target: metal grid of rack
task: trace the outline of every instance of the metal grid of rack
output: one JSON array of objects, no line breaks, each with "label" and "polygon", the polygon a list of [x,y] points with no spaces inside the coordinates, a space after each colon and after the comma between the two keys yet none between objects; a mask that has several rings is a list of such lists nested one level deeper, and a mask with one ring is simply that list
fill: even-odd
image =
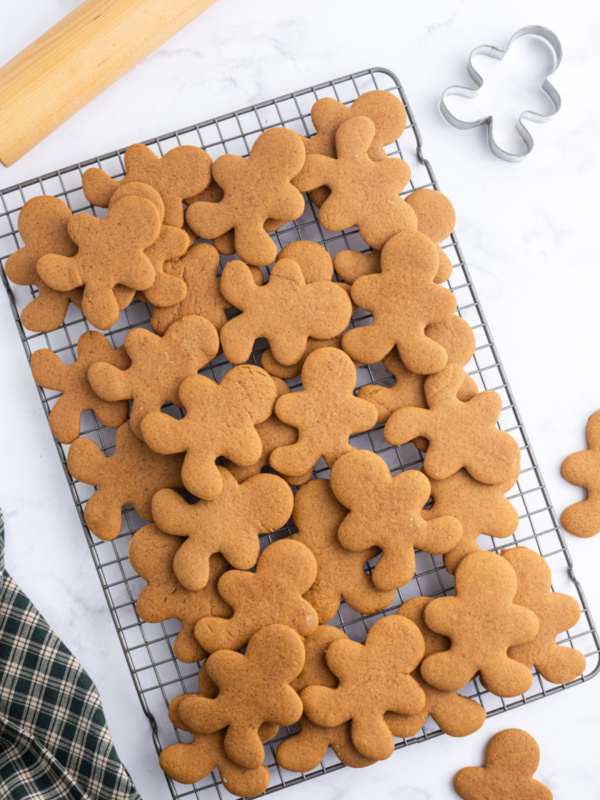
[{"label": "metal grid of rack", "polygon": [[[600,670],[600,641],[544,484],[455,234],[443,246],[454,266],[448,285],[458,300],[458,313],[471,325],[476,337],[475,355],[466,369],[481,389],[492,389],[500,393],[504,404],[498,427],[513,434],[522,449],[522,472],[509,497],[519,512],[520,524],[514,536],[499,541],[483,536],[480,544],[487,549],[524,545],[540,552],[552,568],[555,588],[578,598],[583,611],[580,622],[558,643],[580,649],[588,658],[585,674],[568,684],[554,687],[536,673],[532,688],[526,695],[506,701],[487,692],[476,678],[461,693],[478,700],[490,716],[552,694],[593,678]],[[158,624],[143,623],[135,613],[135,602],[144,584],[130,566],[126,553],[133,533],[145,523],[130,507],[124,508],[121,534],[113,542],[96,541],[84,524],[83,509],[94,488],[74,481],[65,467],[68,447],[57,443],[57,448],[140,700],[151,725],[157,751],[176,741],[188,741],[190,737],[174,728],[167,717],[168,703],[179,693],[196,691],[197,665],[177,662],[172,647],[180,626],[174,619]],[[392,72],[383,68],[372,68],[295,92],[145,142],[158,156],[181,144],[201,145],[214,159],[226,152],[246,156],[258,134],[270,127],[283,125],[307,136],[314,134],[309,112],[315,100],[331,96],[348,105],[367,90],[384,89],[400,97],[408,113],[408,126],[400,141],[387,148],[389,155],[403,157],[413,174],[405,194],[424,187],[439,189],[432,167],[423,155],[421,136],[402,86]],[[82,191],[82,170],[96,165],[118,179],[124,172],[122,149],[0,191],[0,257],[3,261],[22,244],[17,229],[19,210],[28,199],[39,194],[55,195],[67,202],[73,212],[106,213],[89,205]],[[453,578],[445,571],[441,557],[419,552],[414,580],[398,591],[394,602],[380,614],[362,617],[343,603],[332,622],[354,639],[362,642],[370,625],[383,614],[394,613],[403,601],[417,595],[441,596],[453,591]],[[62,326],[51,333],[33,333],[22,328],[18,314],[37,292],[34,288],[10,286],[2,269],[2,276],[27,357],[40,348],[49,348],[69,364],[75,360],[77,339],[90,325],[72,305]],[[272,234],[279,248],[299,238],[322,243],[332,256],[341,249],[367,250],[356,229],[331,234],[318,223],[318,210],[308,201],[303,216]],[[393,473],[421,467],[421,453],[411,444],[393,448],[383,439],[381,424],[367,433],[352,436],[352,445],[374,451],[384,458]],[[302,775],[287,772],[276,765],[275,752],[280,741],[294,729],[284,729],[265,747],[271,775],[269,793],[343,767],[330,750],[317,769]],[[136,325],[149,328],[150,310],[146,304],[135,300],[106,335],[115,347],[122,344],[127,332]],[[166,779],[173,798],[212,798],[228,796],[216,771],[197,784],[187,787]],[[81,434],[95,440],[107,455],[114,451],[115,431],[102,426],[91,411],[83,416]],[[358,368],[358,386],[370,383],[390,384],[390,376],[381,363]],[[431,718],[416,737],[397,741],[396,748],[424,741],[441,733]],[[201,371],[219,382],[231,366],[221,355]],[[44,409],[48,415],[59,394],[38,387]],[[262,546],[295,530],[291,525],[276,533],[262,536]],[[368,322],[367,313],[359,310],[352,320],[353,326]],[[266,343],[259,341],[251,359],[258,364]],[[314,470],[317,477],[327,477],[327,468],[321,461]],[[288,382],[293,388],[299,384],[300,377]]]}]

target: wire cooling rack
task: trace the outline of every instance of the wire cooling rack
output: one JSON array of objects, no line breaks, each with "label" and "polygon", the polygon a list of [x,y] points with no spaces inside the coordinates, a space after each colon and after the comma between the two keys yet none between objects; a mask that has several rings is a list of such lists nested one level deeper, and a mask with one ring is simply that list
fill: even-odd
[{"label": "wire cooling rack", "polygon": [[[506,701],[485,691],[476,678],[462,692],[480,702],[490,716],[553,694],[592,678],[600,669],[600,642],[581,587],[573,573],[572,562],[480,304],[455,234],[443,245],[454,266],[448,285],[457,298],[459,314],[472,326],[477,341],[474,357],[466,368],[481,389],[494,389],[504,400],[499,426],[518,440],[522,457],[522,471],[510,498],[520,514],[520,524],[514,536],[500,541],[480,536],[480,546],[489,549],[524,545],[540,552],[552,568],[555,589],[577,596],[583,611],[580,622],[558,642],[578,649],[586,655],[587,665],[584,675],[564,686],[550,685],[538,673],[528,694]],[[111,542],[97,541],[86,528],[82,511],[94,488],[74,481],[66,469],[67,446],[56,444],[141,704],[150,722],[157,751],[176,741],[189,741],[189,735],[175,730],[167,716],[169,701],[183,692],[196,692],[197,664],[185,665],[175,659],[172,645],[180,626],[174,619],[157,625],[142,622],[135,613],[135,601],[144,585],[128,563],[127,550],[132,534],[145,523],[131,508],[124,509],[122,532]],[[406,194],[418,188],[439,188],[431,165],[423,156],[421,136],[402,86],[388,69],[374,68],[313,86],[145,142],[158,156],[181,144],[201,145],[214,159],[226,152],[246,156],[258,134],[269,127],[284,125],[306,136],[314,133],[309,109],[320,97],[333,97],[348,105],[360,94],[373,89],[386,89],[402,99],[410,120],[400,142],[387,148],[390,156],[402,156],[412,168],[412,178]],[[82,171],[96,165],[117,178],[124,174],[122,149],[0,191],[0,257],[3,261],[22,244],[17,232],[18,213],[25,201],[38,194],[54,195],[66,201],[74,212],[106,213],[89,205],[82,191]],[[72,305],[63,326],[51,333],[37,334],[22,329],[19,313],[37,290],[10,286],[2,269],[2,276],[28,359],[39,348],[49,348],[70,364],[76,359],[76,341],[91,326]],[[334,234],[320,227],[317,210],[308,201],[303,217],[272,234],[279,248],[299,238],[323,243],[332,256],[341,249],[367,250],[355,229]],[[393,613],[405,600],[418,595],[439,596],[453,592],[453,578],[444,569],[441,557],[418,552],[415,578],[398,592],[395,601],[383,613]],[[421,454],[412,444],[392,448],[383,438],[381,424],[371,431],[352,437],[352,445],[379,453],[393,472],[421,467]],[[296,729],[284,729],[265,747],[271,775],[269,793],[343,767],[330,750],[318,768],[303,776],[280,769],[275,760],[276,745]],[[185,786],[166,779],[173,798],[219,798],[227,796],[216,771],[194,786]],[[121,345],[127,332],[136,325],[149,328],[150,308],[136,300],[107,334],[114,347]],[[383,614],[362,617],[343,603],[333,622],[353,639],[363,641],[370,625]],[[115,430],[105,429],[90,411],[82,419],[82,435],[94,439],[108,455],[114,451]],[[358,385],[390,382],[390,375],[380,363],[358,369]],[[420,733],[409,740],[397,740],[396,748],[424,741],[441,733],[430,718]],[[201,371],[218,381],[231,366],[222,355]],[[59,395],[38,387],[47,415]],[[291,525],[276,533],[262,536],[262,546],[295,530]],[[353,325],[366,324],[369,315],[360,311],[353,317]],[[327,477],[327,467],[321,461],[314,470],[317,477]],[[253,362],[259,364],[265,342],[253,352]],[[300,384],[300,378],[289,382],[293,389]]]}]

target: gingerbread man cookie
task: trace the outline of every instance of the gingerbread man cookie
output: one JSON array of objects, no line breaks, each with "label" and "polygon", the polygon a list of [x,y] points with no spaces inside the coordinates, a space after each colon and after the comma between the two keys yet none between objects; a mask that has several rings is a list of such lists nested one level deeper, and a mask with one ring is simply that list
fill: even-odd
[{"label": "gingerbread man cookie", "polygon": [[299,674],[304,664],[304,648],[301,637],[286,625],[272,624],[256,632],[248,644],[245,654],[222,650],[212,654],[205,664],[209,676],[220,688],[219,694],[214,699],[191,694],[182,700],[177,710],[182,722],[193,732],[210,733],[227,728],[224,740],[224,749],[229,758],[246,769],[255,769],[263,763],[264,749],[259,733],[260,726],[265,722],[275,722],[281,725],[293,725],[302,715],[302,702],[290,684]]},{"label": "gingerbread man cookie", "polygon": [[553,794],[545,785],[532,778],[540,762],[540,752],[536,741],[524,731],[517,729],[507,729],[496,734],[488,743],[485,754],[485,767],[469,767],[461,769],[454,777],[454,790],[464,800],[539,800],[552,800]]},{"label": "gingerbread man cookie", "polygon": [[98,396],[109,401],[132,400],[130,425],[133,433],[141,439],[141,420],[152,411],[159,411],[167,402],[180,406],[179,387],[186,377],[194,375],[217,354],[219,347],[219,338],[214,326],[207,320],[198,316],[186,316],[174,321],[162,337],[141,328],[130,330],[125,338],[124,347],[131,361],[131,366],[125,370],[117,368],[109,363],[95,363],[88,369],[88,378],[91,386]]},{"label": "gingerbread man cookie", "polygon": [[153,522],[151,503],[154,494],[162,488],[183,488],[181,479],[182,455],[165,456],[155,453],[132,433],[129,423],[125,422],[117,431],[114,454],[106,458],[96,443],[87,438],[76,439],[70,447],[67,460],[67,469],[76,480],[99,487],[87,502],[84,513],[85,521],[91,532],[100,539],[109,540],[116,538],[121,530],[121,507],[130,503],[140,516],[148,522]]},{"label": "gingerbread man cookie", "polygon": [[259,266],[266,266],[275,259],[277,252],[276,244],[265,230],[265,221],[270,218],[289,222],[300,217],[304,209],[304,198],[291,182],[304,165],[305,153],[301,137],[294,131],[283,128],[273,128],[262,133],[255,141],[248,158],[228,154],[219,157],[213,165],[212,176],[225,193],[220,202],[194,202],[187,208],[186,219],[193,231],[203,238],[212,239],[234,229],[235,248],[242,261]]},{"label": "gingerbread man cookie", "polygon": [[[389,711],[385,716],[385,720],[393,735],[402,738],[409,738],[415,735],[423,726],[430,715],[442,731],[452,736],[460,737],[472,734],[482,726],[486,718],[485,710],[480,704],[455,692],[444,692],[428,685],[421,676],[418,668],[412,675],[425,693],[426,701],[424,709],[416,715],[400,715]],[[425,623],[423,614],[432,599],[428,597],[416,597],[404,602],[396,614],[411,620],[416,624],[422,634],[425,645],[425,657],[434,653],[447,650],[450,644],[447,638],[431,631]]]},{"label": "gingerbread man cookie", "polygon": [[161,412],[151,412],[142,419],[141,428],[143,438],[155,452],[164,454],[185,452],[182,476],[184,487],[197,496],[206,499],[214,499],[223,489],[222,477],[214,462],[217,457],[223,456],[243,466],[257,463],[262,451],[262,444],[254,425],[264,421],[271,415],[277,395],[275,386],[270,376],[261,368],[251,365],[243,365],[228,371],[219,385],[206,376],[193,375],[185,379],[179,387],[179,401],[186,411],[186,417],[177,420]]},{"label": "gingerbread man cookie", "polygon": [[225,310],[231,307],[222,295],[220,289],[220,282],[217,275],[220,264],[219,254],[211,244],[201,243],[190,248],[183,257],[165,265],[165,273],[181,279],[187,287],[186,295],[181,302],[162,308],[154,308],[151,318],[152,329],[159,335],[163,335],[171,323],[182,316],[191,315],[203,316],[211,322],[218,332],[226,322]]},{"label": "gingerbread man cookie", "polygon": [[278,476],[266,474],[255,475],[240,485],[225,468],[217,468],[223,487],[221,493],[212,500],[188,504],[178,493],[170,491],[158,491],[152,500],[152,511],[157,525],[163,532],[187,539],[174,556],[174,572],[183,586],[192,591],[198,591],[205,586],[209,578],[209,558],[216,553],[221,553],[232,566],[242,570],[251,569],[256,563],[260,553],[259,534],[272,532],[285,525],[291,514],[293,506],[293,495],[288,485]]},{"label": "gingerbread man cookie", "polygon": [[586,538],[596,535],[600,530],[600,410],[589,417],[586,432],[587,440],[589,449],[569,455],[563,462],[561,470],[563,478],[573,485],[584,487],[587,492],[587,498],[566,508],[561,517],[561,525],[570,533],[579,537]]},{"label": "gingerbread man cookie", "polygon": [[401,230],[417,230],[417,218],[411,207],[399,196],[410,179],[410,169],[406,163],[397,157],[373,162],[368,153],[376,134],[375,124],[367,117],[352,117],[341,124],[334,135],[337,157],[333,158],[319,154],[308,154],[303,170],[293,183],[302,191],[309,191],[325,185],[332,191],[320,208],[319,221],[328,230],[337,231],[357,225],[361,236],[372,248],[381,249],[388,239]]},{"label": "gingerbread man cookie", "polygon": [[[184,281],[179,277],[165,272],[165,264],[184,255],[190,246],[190,236],[187,232],[177,227],[162,224],[157,240],[145,250],[145,254],[149,259],[155,270],[154,284],[143,293],[143,300],[157,306],[170,306],[183,300],[187,291],[187,287]],[[111,197],[109,204],[109,209],[122,198],[133,196],[146,198],[154,204],[159,212],[161,220],[164,220],[165,208],[161,196],[157,191],[147,184],[135,182],[130,182],[120,186]]]},{"label": "gingerbread man cookie", "polygon": [[68,224],[72,217],[72,213],[68,205],[58,198],[46,196],[39,196],[27,201],[20,211],[18,221],[19,233],[24,243],[23,247],[10,255],[5,264],[5,271],[8,278],[14,283],[21,286],[34,285],[38,287],[38,295],[25,306],[21,313],[21,323],[29,330],[43,332],[54,330],[64,321],[70,301],[81,305],[81,289],[75,289],[70,292],[60,292],[50,288],[42,279],[37,270],[37,262],[43,255],[54,254],[69,257],[74,256],[78,248],[68,235]]},{"label": "gingerbread man cookie", "polygon": [[[355,768],[370,766],[375,760],[366,758],[359,753],[352,743],[350,732],[350,722],[345,722],[335,727],[322,727],[315,725],[304,714],[300,720],[300,732],[282,742],[277,749],[276,755],[277,761],[284,769],[297,772],[307,772],[317,767],[330,746],[342,763]],[[327,665],[326,652],[330,644],[336,640],[349,638],[340,630],[332,626],[320,625],[316,631],[305,640],[305,663],[301,673],[290,685],[299,693],[308,686],[322,686],[335,689],[339,683]]]},{"label": "gingerbread man cookie", "polygon": [[433,283],[437,264],[437,249],[423,233],[399,233],[392,237],[383,248],[381,259],[381,273],[358,278],[352,285],[352,297],[355,303],[373,314],[373,322],[369,325],[352,329],[345,334],[342,341],[343,349],[358,363],[373,363],[382,359],[396,345],[403,364],[413,373],[430,374],[442,370],[449,359],[444,347],[427,335],[428,324],[450,320],[456,310],[456,299],[450,291]]},{"label": "gingerbread man cookie", "polygon": [[52,407],[49,417],[50,428],[57,439],[64,444],[72,443],[80,434],[80,416],[87,410],[92,410],[103,424],[111,428],[117,428],[127,420],[129,410],[128,403],[107,401],[96,394],[88,381],[88,368],[98,362],[107,362],[115,371],[120,372],[128,367],[130,361],[123,347],[113,349],[108,340],[100,332],[84,332],[80,337],[77,344],[77,360],[69,365],[64,364],[52,351],[46,349],[35,351],[31,359],[31,370],[35,381],[44,388],[61,392],[61,396]]},{"label": "gingerbread man cookie", "polygon": [[270,456],[270,465],[284,475],[301,475],[312,469],[322,455],[329,468],[333,466],[338,458],[352,449],[348,440],[351,435],[368,430],[376,424],[378,410],[370,403],[354,396],[353,392],[356,381],[356,370],[351,360],[343,351],[332,348],[321,348],[308,355],[302,370],[303,390],[282,396],[276,402],[275,413],[281,421],[298,429],[297,443],[275,449]]},{"label": "gingerbread man cookie", "polygon": [[83,285],[82,312],[96,328],[107,329],[117,321],[120,309],[114,290],[117,285],[123,285],[132,290],[146,290],[153,285],[156,273],[152,263],[144,251],[157,240],[162,227],[159,211],[150,200],[137,196],[129,196],[121,199],[112,206],[104,220],[85,214],[79,214],[68,222],[68,233],[80,250],[72,257],[52,254],[44,255],[37,261],[37,270],[43,280],[55,290],[68,291]]},{"label": "gingerbread man cookie", "polygon": [[380,547],[382,555],[373,571],[373,581],[378,590],[387,591],[401,587],[411,580],[415,571],[415,548],[431,553],[442,554],[454,547],[462,535],[461,522],[450,516],[426,521],[421,511],[430,496],[430,485],[425,475],[412,469],[392,477],[384,459],[369,451],[355,450],[339,458],[331,471],[331,488],[338,501],[350,511],[338,528],[338,540],[347,550],[360,551],[373,546]]},{"label": "gingerbread man cookie", "polygon": [[223,649],[238,650],[244,646],[258,630],[272,623],[288,626],[304,637],[310,636],[317,628],[319,620],[316,611],[303,596],[314,582],[317,572],[317,564],[313,554],[306,546],[297,541],[282,539],[268,545],[259,557],[255,572],[232,570],[222,576],[218,585],[219,594],[234,609],[231,619],[206,618],[199,621],[194,630],[196,638],[208,653]]},{"label": "gingerbread man cookie", "polygon": [[128,553],[132,567],[147,583],[136,601],[136,611],[139,617],[146,622],[157,623],[173,618],[178,619],[183,625],[173,644],[175,657],[186,664],[206,659],[207,654],[194,637],[193,630],[197,621],[204,617],[230,616],[231,610],[217,592],[217,583],[220,577],[229,567],[222,555],[214,554],[210,559],[207,585],[197,592],[189,591],[179,583],[173,569],[173,561],[184,540],[161,532],[154,523],[137,530],[130,543]]},{"label": "gingerbread man cookie", "polygon": [[383,609],[394,600],[395,590],[383,591],[376,588],[370,575],[365,572],[365,564],[380,552],[375,546],[355,553],[346,549],[338,541],[337,532],[347,513],[332,493],[328,480],[319,479],[311,481],[297,491],[294,497],[293,521],[299,531],[290,538],[306,545],[315,556],[317,563],[317,575],[313,585],[304,595],[315,609],[321,623],[330,621],[337,612],[342,598],[353,609],[361,614],[372,614]]},{"label": "gingerbread man cookie", "polygon": [[[228,460],[225,461],[225,466],[235,478],[240,483],[261,472],[263,468],[268,467],[270,455],[276,448],[296,443],[298,433],[296,429],[279,420],[275,412],[266,420],[256,425],[256,430],[262,442],[262,452],[260,458],[255,464],[247,466],[240,466]],[[289,394],[291,390],[284,381],[278,378],[273,378],[278,398],[285,394]],[[296,478],[299,484],[303,483],[309,480],[312,474],[312,469]],[[295,480],[286,479],[295,484]]]},{"label": "gingerbread man cookie", "polygon": [[211,157],[198,147],[186,145],[174,148],[161,157],[156,156],[145,144],[134,144],[127,148],[124,158],[126,173],[121,180],[115,181],[102,170],[97,168],[88,169],[83,176],[83,188],[86,198],[94,205],[101,207],[108,207],[112,195],[119,187],[131,182],[147,183],[160,194],[165,208],[164,221],[166,225],[182,228],[184,222],[183,199],[202,191],[209,185],[211,177]]},{"label": "gingerbread man cookie", "polygon": [[455,576],[456,595],[433,600],[425,610],[424,618],[427,626],[435,632],[451,638],[451,649],[428,656],[421,666],[421,674],[426,682],[443,691],[453,691],[462,688],[479,672],[486,688],[496,696],[511,697],[527,692],[532,683],[532,674],[529,668],[509,655],[509,647],[534,641],[539,629],[538,619],[532,611],[515,603],[518,586],[516,573],[509,563],[499,555],[489,552],[479,552],[467,556],[458,566]]},{"label": "gingerbread man cookie", "polygon": [[440,481],[430,480],[433,507],[422,512],[425,519],[434,519],[440,516],[450,515],[458,519],[462,526],[463,534],[457,544],[444,555],[444,566],[452,575],[464,557],[481,549],[477,543],[477,538],[483,534],[496,538],[505,538],[515,533],[519,524],[519,516],[517,511],[505,495],[515,485],[512,478],[503,483],[494,485],[482,484],[472,479],[465,470],[463,468],[450,477]]},{"label": "gingerbread man cookie", "polygon": [[339,680],[338,687],[310,686],[302,691],[301,696],[305,715],[314,723],[323,727],[338,726],[350,720],[352,742],[360,754],[370,759],[379,760],[388,758],[394,750],[394,740],[383,716],[389,711],[404,714],[416,714],[424,707],[425,695],[411,674],[418,666],[424,654],[423,638],[417,626],[408,619],[393,616],[380,619],[369,630],[364,645],[346,638],[331,642],[326,653],[327,666]]},{"label": "gingerbread man cookie", "polygon": [[425,437],[429,443],[423,466],[428,476],[437,480],[444,480],[464,467],[474,480],[487,484],[497,484],[516,479],[520,469],[520,451],[518,442],[509,434],[495,427],[503,406],[500,395],[494,391],[483,391],[467,401],[459,400],[457,394],[464,382],[464,371],[457,365],[450,364],[439,373],[428,377],[425,383],[425,391],[428,409],[412,408],[400,408],[389,417],[384,429],[384,437],[390,444],[401,445],[419,436]]},{"label": "gingerbread man cookie", "polygon": [[552,577],[549,566],[541,555],[525,547],[518,547],[502,551],[502,557],[508,561],[516,572],[518,583],[518,589],[514,602],[534,612],[539,621],[539,632],[535,639],[528,643],[509,648],[508,655],[529,667],[533,666],[549,683],[562,684],[573,680],[583,673],[586,667],[586,658],[582,653],[570,646],[557,646],[556,636],[575,626],[580,618],[581,612],[578,602],[570,596],[551,591]]},{"label": "gingerbread man cookie", "polygon": [[240,261],[231,261],[224,268],[220,284],[222,295],[235,307],[240,309],[243,313],[227,322],[221,330],[221,342],[226,358],[236,365],[249,360],[256,338],[267,338],[275,361],[285,365],[297,364],[304,355],[309,337],[320,339],[327,339],[338,335],[348,326],[352,312],[351,300],[340,284],[322,280],[307,284],[301,267],[294,260],[286,258],[275,262],[268,283],[257,287],[249,267]]}]

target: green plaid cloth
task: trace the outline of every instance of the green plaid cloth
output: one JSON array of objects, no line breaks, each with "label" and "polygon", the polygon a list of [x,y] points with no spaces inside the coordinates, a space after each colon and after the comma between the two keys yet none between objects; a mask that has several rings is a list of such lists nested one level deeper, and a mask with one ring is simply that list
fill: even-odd
[{"label": "green plaid cloth", "polygon": [[0,800],[141,800],[138,793],[114,748],[96,688],[88,675],[4,569],[4,524],[0,510]]}]

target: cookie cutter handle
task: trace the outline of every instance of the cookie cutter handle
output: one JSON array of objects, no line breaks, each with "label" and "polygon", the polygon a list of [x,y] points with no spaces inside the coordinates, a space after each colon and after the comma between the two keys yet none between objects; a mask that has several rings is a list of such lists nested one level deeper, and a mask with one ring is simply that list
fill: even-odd
[{"label": "cookie cutter handle", "polygon": [[11,165],[82,107],[211,5],[216,0],[86,0],[69,14],[0,69],[0,107],[2,114],[0,129],[0,160],[6,167]]}]

